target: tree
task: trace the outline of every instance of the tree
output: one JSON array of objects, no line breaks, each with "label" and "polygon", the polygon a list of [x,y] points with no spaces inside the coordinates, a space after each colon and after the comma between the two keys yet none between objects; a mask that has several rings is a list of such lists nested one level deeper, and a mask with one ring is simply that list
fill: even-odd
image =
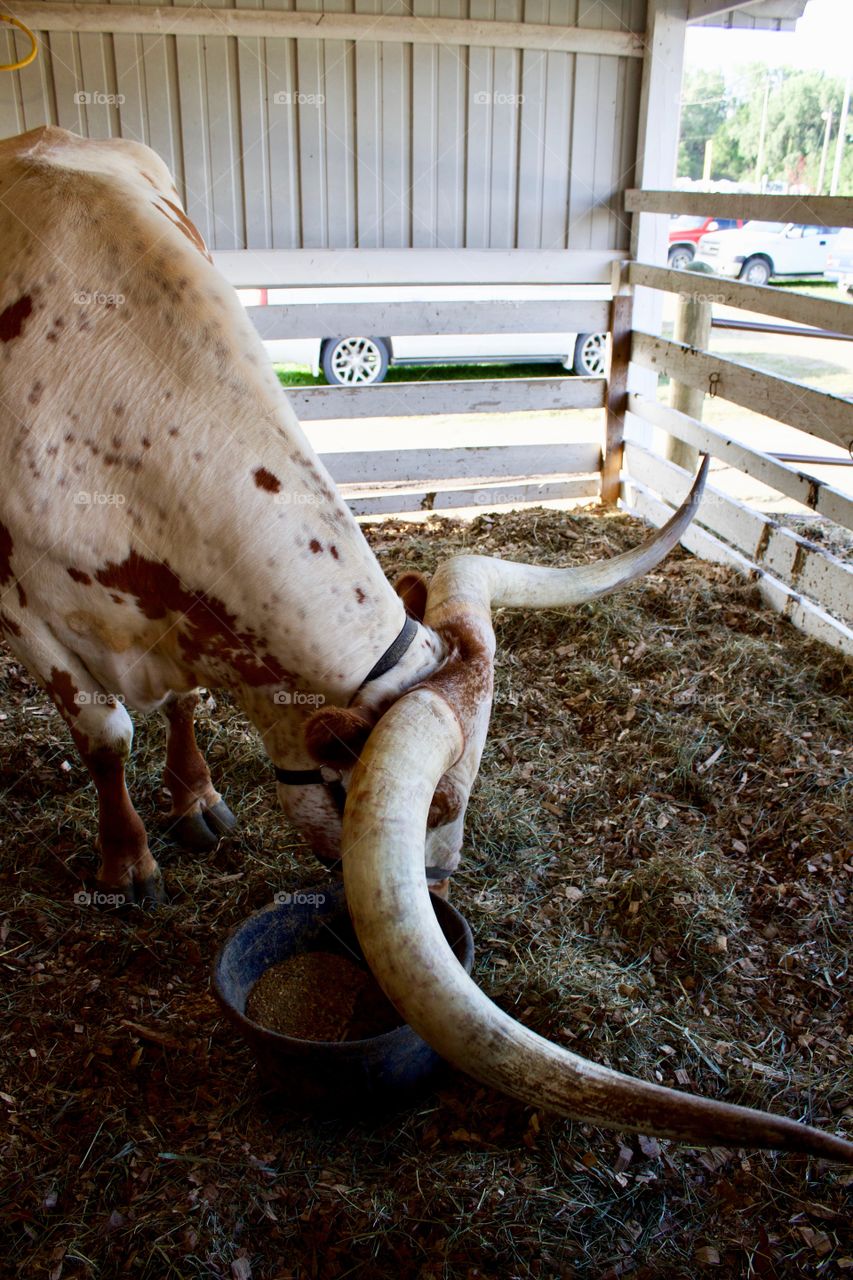
[{"label": "tree", "polygon": [[[769,180],[816,188],[825,128],[823,113],[832,109],[835,130],[839,120],[843,89],[842,83],[817,71],[766,67],[760,63],[737,68],[728,83],[721,72],[689,71],[685,81],[678,174],[694,178],[702,176],[705,139],[713,137],[712,177],[744,182],[754,182],[765,97],[768,105],[762,169]],[[853,157],[845,153],[840,193],[853,192]],[[829,162],[831,168],[835,139],[834,132]]]},{"label": "tree", "polygon": [[716,134],[727,115],[727,97],[725,79],[722,72],[699,69],[687,73],[683,86],[681,106],[681,139],[679,153],[679,175],[697,178],[702,177],[706,142]]}]

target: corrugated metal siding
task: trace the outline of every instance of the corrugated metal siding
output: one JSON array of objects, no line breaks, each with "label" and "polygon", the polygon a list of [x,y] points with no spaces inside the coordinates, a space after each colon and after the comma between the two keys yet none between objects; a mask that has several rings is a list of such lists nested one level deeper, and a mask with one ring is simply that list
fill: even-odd
[{"label": "corrugated metal siding", "polygon": [[[212,247],[219,249],[387,247],[620,249],[629,245],[620,192],[632,185],[642,61],[636,58],[506,49],[437,47],[385,42],[53,33],[42,38],[42,54],[29,69],[0,78],[0,137],[52,122],[93,137],[124,136],[144,141],[158,151],[172,170],[191,215]],[[391,0],[205,0],[208,8],[236,6],[323,11],[468,18],[643,31],[645,0]],[[0,50],[12,50],[12,36],[0,31]]]}]

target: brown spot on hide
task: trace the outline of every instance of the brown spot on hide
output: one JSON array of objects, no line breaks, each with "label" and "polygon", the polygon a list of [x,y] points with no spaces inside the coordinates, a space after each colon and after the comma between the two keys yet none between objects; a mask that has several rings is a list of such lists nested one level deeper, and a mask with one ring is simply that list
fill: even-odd
[{"label": "brown spot on hide", "polygon": [[0,586],[4,585],[11,580],[13,576],[10,562],[14,546],[12,536],[6,525],[0,522]]},{"label": "brown spot on hide", "polygon": [[27,608],[27,599],[25,590],[19,581],[16,586],[19,603],[21,608]]},{"label": "brown spot on hide", "polygon": [[366,596],[364,592],[360,587],[356,587],[355,590],[356,598],[359,604],[363,604],[366,600]]},{"label": "brown spot on hide", "polygon": [[281,488],[281,484],[278,478],[271,472],[263,467],[257,467],[252,474],[257,487],[272,493],[278,493]]},{"label": "brown spot on hide", "polygon": [[312,539],[309,544],[309,547],[313,554],[317,554],[322,552],[322,544],[316,539]]},{"label": "brown spot on hide", "polygon": [[45,683],[46,690],[64,717],[69,720],[75,719],[79,713],[79,705],[77,701],[79,693],[69,673],[54,667]]},{"label": "brown spot on hide", "polygon": [[339,553],[336,546],[333,543],[329,548],[330,553],[335,560],[340,560]]},{"label": "brown spot on hide", "polygon": [[68,567],[67,571],[72,580],[83,585],[92,585],[92,579],[89,574],[74,567]]},{"label": "brown spot on hide", "polygon": [[219,599],[203,591],[186,586],[167,562],[148,559],[133,550],[123,562],[110,562],[96,573],[96,580],[105,587],[114,588],[133,597],[146,618],[153,620],[165,619],[169,614],[180,615],[179,644],[183,657],[191,667],[202,658],[212,659],[228,667],[247,685],[281,684],[293,676],[273,656],[265,652],[265,643],[250,630],[240,630],[237,619]]},{"label": "brown spot on hide", "polygon": [[9,342],[20,335],[25,321],[33,311],[31,295],[24,295],[14,303],[6,307],[0,314],[0,342]]},{"label": "brown spot on hide", "polygon": [[39,380],[35,380],[31,388],[28,397],[28,402],[34,406],[38,405],[42,397],[43,385]]},{"label": "brown spot on hide", "polygon": [[431,689],[443,697],[457,715],[463,729],[467,733],[482,702],[491,695],[493,682],[493,665],[491,657],[476,628],[464,615],[438,628],[438,632],[447,647],[448,657],[443,667],[418,686]]}]

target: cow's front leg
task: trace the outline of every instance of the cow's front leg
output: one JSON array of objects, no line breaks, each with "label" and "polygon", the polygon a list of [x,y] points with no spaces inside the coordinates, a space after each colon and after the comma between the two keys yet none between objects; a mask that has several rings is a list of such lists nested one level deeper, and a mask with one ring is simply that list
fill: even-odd
[{"label": "cow's front leg", "polygon": [[160,709],[168,725],[167,750],[163,781],[170,794],[172,805],[169,821],[169,832],[178,844],[189,851],[198,852],[213,849],[221,836],[235,828],[236,819],[212,784],[209,769],[196,743],[194,731],[194,713],[199,701],[198,693],[170,695]]}]

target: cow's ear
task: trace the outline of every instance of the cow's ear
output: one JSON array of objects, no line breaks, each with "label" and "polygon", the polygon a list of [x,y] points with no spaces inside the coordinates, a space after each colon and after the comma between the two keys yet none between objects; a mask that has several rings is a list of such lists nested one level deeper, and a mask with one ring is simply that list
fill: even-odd
[{"label": "cow's ear", "polygon": [[350,768],[357,762],[361,751],[378,717],[378,712],[369,708],[361,707],[350,708],[326,707],[315,712],[306,720],[304,728],[305,743],[310,754],[317,762],[337,769]]},{"label": "cow's ear", "polygon": [[394,589],[403,602],[408,614],[419,622],[423,622],[426,610],[428,586],[427,580],[420,572],[410,571],[401,575],[394,584]]}]

